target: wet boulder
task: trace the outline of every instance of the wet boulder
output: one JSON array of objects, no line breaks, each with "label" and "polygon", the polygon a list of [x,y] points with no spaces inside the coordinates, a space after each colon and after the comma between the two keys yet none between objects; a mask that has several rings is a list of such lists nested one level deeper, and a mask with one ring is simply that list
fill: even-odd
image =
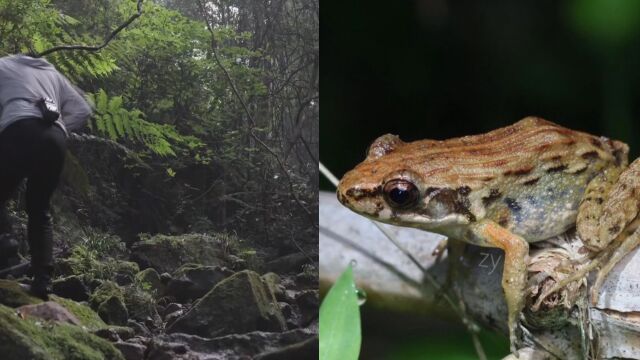
[{"label": "wet boulder", "polygon": [[224,267],[216,266],[204,266],[196,264],[186,264],[179,268],[166,286],[165,296],[173,297],[177,302],[184,303],[191,300],[195,300],[203,296],[213,288],[217,284],[224,279],[232,275],[234,272]]},{"label": "wet boulder", "polygon": [[260,275],[250,270],[245,270],[232,275],[219,283],[203,297],[184,315],[170,325],[166,332],[172,333],[179,332],[207,337],[214,337],[227,334],[240,333],[258,330],[269,331],[286,331],[285,321],[274,295],[266,285]]}]

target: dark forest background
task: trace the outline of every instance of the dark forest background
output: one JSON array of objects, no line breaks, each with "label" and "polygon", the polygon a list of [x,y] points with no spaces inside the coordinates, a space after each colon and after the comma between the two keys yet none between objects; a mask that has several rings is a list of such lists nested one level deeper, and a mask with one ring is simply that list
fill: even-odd
[{"label": "dark forest background", "polygon": [[329,2],[323,4],[320,30],[323,49],[323,60],[321,90],[324,96],[321,124],[321,160],[339,176],[363,159],[365,150],[372,140],[384,133],[399,134],[403,140],[440,139],[479,133],[510,124],[528,115],[536,115],[569,127],[625,141],[631,146],[631,156],[638,156],[640,143],[635,135],[639,131],[640,92],[640,3],[631,0],[535,1],[496,1],[490,2],[431,0],[416,0],[388,3],[380,1],[364,2],[357,1]]}]

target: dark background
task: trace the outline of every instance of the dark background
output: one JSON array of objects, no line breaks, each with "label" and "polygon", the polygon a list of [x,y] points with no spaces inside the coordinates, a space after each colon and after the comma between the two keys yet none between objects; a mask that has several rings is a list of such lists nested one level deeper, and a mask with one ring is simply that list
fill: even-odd
[{"label": "dark background", "polygon": [[[565,126],[625,141],[631,146],[631,159],[638,155],[637,129],[640,105],[637,101],[640,87],[640,1],[629,0],[535,1],[448,1],[444,0],[400,1],[352,1],[327,1],[322,4],[320,29],[322,53],[321,82],[322,103],[321,120],[321,160],[339,177],[363,159],[366,148],[373,139],[385,133],[399,134],[403,140],[440,139],[483,132],[513,123],[527,115],[536,115]],[[331,189],[327,182],[323,182],[323,189]]]},{"label": "dark background", "polygon": [[[441,139],[484,132],[513,123],[527,115],[536,115],[568,127],[624,141],[631,146],[631,160],[639,154],[638,136],[640,113],[640,0],[620,0],[453,1],[439,0],[389,1],[349,1],[324,1],[321,8],[320,40],[322,49],[321,86],[322,101],[320,139],[321,161],[339,177],[362,160],[371,141],[384,133],[399,134],[404,141],[428,138]],[[476,359],[469,335],[459,327],[416,318],[413,322],[394,314],[378,314],[364,306],[363,311],[363,359]],[[507,340],[485,332],[483,342],[491,358],[502,358],[508,349]],[[322,188],[330,191],[334,188],[322,178]]]}]

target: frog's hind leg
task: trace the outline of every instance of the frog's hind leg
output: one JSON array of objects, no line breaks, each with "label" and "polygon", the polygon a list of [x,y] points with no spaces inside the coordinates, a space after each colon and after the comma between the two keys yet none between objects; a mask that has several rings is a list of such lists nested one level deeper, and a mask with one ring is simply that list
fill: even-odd
[{"label": "frog's hind leg", "polygon": [[639,221],[638,217],[640,206],[640,159],[636,159],[623,171],[607,196],[599,221],[598,232],[598,237],[601,243],[606,245],[607,250],[603,252],[612,254],[599,261],[603,266],[599,272],[596,281],[591,291],[591,302],[597,301],[598,291],[608,273],[620,260],[640,243],[640,235],[637,230]]},{"label": "frog's hind leg", "polygon": [[623,240],[613,242],[610,251],[603,252],[603,256],[606,252],[607,256],[600,259],[600,255],[596,260],[599,264],[603,264],[597,274],[596,279],[590,291],[591,304],[596,305],[598,298],[600,289],[609,272],[611,271],[616,264],[637,247],[640,243],[640,219],[636,219],[621,236]]},{"label": "frog's hind leg", "polygon": [[[545,298],[561,289],[570,283],[579,280],[598,267],[603,266],[591,291],[592,302],[596,299],[599,288],[607,274],[620,259],[639,244],[634,231],[636,226],[634,220],[637,216],[640,208],[640,159],[637,159],[621,173],[618,169],[609,169],[591,181],[585,191],[585,195],[580,205],[577,220],[577,231],[585,246],[598,252],[597,256],[586,265],[570,276],[560,281],[540,296],[532,307],[532,311],[537,311]],[[631,232],[631,240],[625,237]]]},{"label": "frog's hind leg", "polygon": [[470,227],[470,241],[475,244],[488,247],[496,247],[504,250],[505,254],[504,268],[502,279],[502,285],[507,305],[508,317],[508,323],[511,353],[516,354],[518,338],[516,333],[521,313],[524,307],[525,301],[525,289],[527,277],[527,268],[529,247],[527,242],[521,237],[513,233],[494,222],[485,220],[477,223]]}]

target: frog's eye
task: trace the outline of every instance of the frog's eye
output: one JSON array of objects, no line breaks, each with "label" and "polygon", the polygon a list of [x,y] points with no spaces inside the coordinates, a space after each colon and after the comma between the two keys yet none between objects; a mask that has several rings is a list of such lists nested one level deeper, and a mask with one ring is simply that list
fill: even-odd
[{"label": "frog's eye", "polygon": [[384,185],[383,191],[385,199],[390,206],[397,208],[406,208],[416,204],[420,194],[418,188],[410,181],[402,179],[392,180]]}]

